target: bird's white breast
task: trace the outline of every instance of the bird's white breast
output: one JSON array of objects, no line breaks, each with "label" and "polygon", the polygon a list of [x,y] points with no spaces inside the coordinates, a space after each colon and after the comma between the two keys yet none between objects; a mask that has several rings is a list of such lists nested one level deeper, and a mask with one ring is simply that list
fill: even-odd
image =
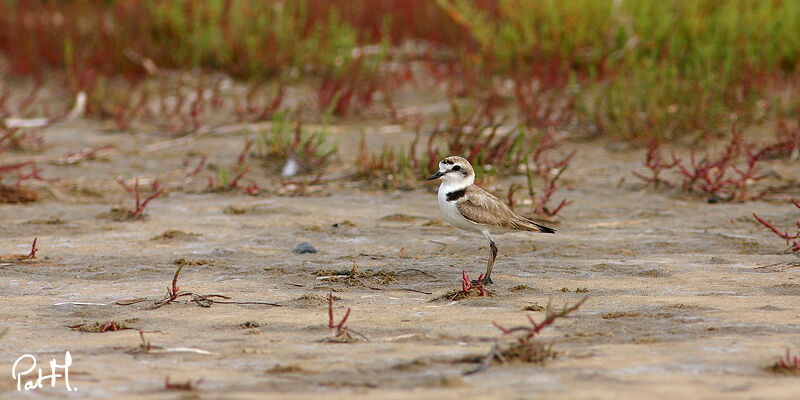
[{"label": "bird's white breast", "polygon": [[[477,232],[483,231],[487,228],[466,219],[460,212],[457,207],[457,202],[447,200],[447,193],[463,189],[463,187],[458,187],[444,182],[439,186],[438,197],[438,202],[440,209],[446,220],[451,224],[461,229]],[[458,201],[464,201],[463,198]]]}]

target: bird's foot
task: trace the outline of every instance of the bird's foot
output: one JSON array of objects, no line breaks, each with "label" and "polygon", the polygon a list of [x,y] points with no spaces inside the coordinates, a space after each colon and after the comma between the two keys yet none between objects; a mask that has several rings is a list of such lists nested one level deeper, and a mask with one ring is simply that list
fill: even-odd
[{"label": "bird's foot", "polygon": [[475,286],[482,285],[491,284],[494,282],[490,279],[492,278],[484,278],[479,281],[475,279],[471,280],[471,283]]}]

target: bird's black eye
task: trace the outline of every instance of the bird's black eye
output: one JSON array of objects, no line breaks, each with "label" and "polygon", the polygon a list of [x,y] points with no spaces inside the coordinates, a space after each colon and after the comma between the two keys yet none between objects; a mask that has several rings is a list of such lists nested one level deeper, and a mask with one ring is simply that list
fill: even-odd
[{"label": "bird's black eye", "polygon": [[455,171],[459,171],[461,168],[461,166],[457,165],[456,165],[450,170]]}]

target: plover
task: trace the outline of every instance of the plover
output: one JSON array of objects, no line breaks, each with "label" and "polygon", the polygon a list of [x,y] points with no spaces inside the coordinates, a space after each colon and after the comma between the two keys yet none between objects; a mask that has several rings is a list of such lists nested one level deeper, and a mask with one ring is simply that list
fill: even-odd
[{"label": "plover", "polygon": [[517,214],[497,197],[474,184],[475,175],[471,164],[464,158],[457,156],[450,156],[439,162],[439,171],[426,179],[429,180],[442,179],[438,192],[438,203],[441,211],[447,221],[456,227],[464,230],[481,233],[489,242],[491,254],[487,264],[487,269],[483,279],[483,283],[492,283],[491,276],[492,269],[497,255],[497,248],[490,234],[499,234],[517,231],[526,231],[548,233],[555,233],[554,229],[538,224],[531,220]]}]

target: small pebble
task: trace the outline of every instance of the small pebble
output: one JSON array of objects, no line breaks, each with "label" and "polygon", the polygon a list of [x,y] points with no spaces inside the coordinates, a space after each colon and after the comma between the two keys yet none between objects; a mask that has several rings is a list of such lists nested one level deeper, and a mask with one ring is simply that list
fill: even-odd
[{"label": "small pebble", "polygon": [[312,253],[316,253],[317,251],[310,243],[306,242],[301,242],[291,251],[298,254]]}]

